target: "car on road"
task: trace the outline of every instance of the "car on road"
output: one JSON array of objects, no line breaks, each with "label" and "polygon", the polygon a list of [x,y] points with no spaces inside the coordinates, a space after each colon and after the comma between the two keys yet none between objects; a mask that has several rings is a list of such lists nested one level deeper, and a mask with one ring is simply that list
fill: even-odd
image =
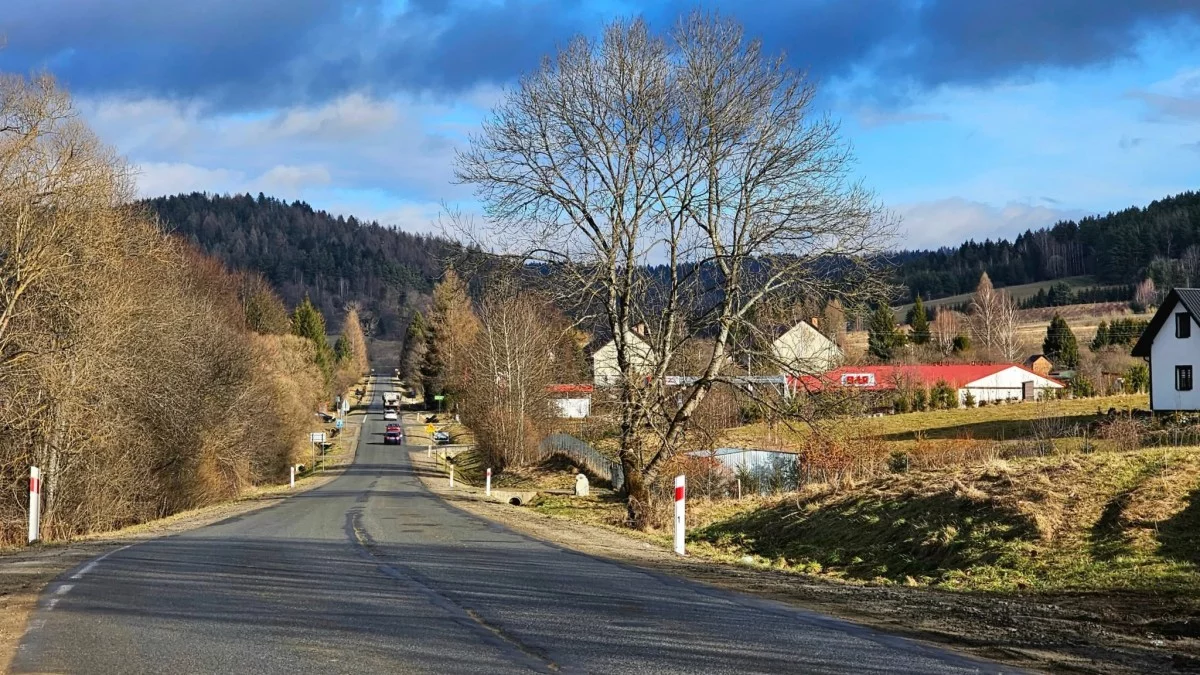
[{"label": "car on road", "polygon": [[387,410],[384,414],[384,420],[398,420],[398,415],[397,411],[393,410]]},{"label": "car on road", "polygon": [[449,444],[451,439],[449,432],[440,430],[434,432],[433,437],[434,441],[439,444]]},{"label": "car on road", "polygon": [[384,444],[396,444],[398,445],[403,443],[403,433],[398,427],[396,428],[389,427],[384,435]]}]

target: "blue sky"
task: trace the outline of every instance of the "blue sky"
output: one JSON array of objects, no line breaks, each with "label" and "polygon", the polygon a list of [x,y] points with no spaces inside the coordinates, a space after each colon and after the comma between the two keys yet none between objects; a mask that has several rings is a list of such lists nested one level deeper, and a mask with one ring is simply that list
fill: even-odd
[{"label": "blue sky", "polygon": [[820,106],[840,119],[859,159],[857,172],[903,220],[898,247],[955,245],[969,238],[1009,236],[1059,219],[1118,209],[1200,186],[1200,0],[798,0],[636,2],[607,0],[196,0],[188,4],[153,0],[7,0],[0,21],[0,70],[22,72],[48,67],[74,93],[84,118],[138,168],[140,193],[148,196],[185,191],[265,193],[418,231],[433,231],[443,202],[473,210],[469,189],[453,184],[453,153],[511,82],[576,33],[594,34],[613,17],[644,15],[656,29],[667,30],[681,13],[699,6],[735,16],[772,51],[780,51],[820,82]]}]

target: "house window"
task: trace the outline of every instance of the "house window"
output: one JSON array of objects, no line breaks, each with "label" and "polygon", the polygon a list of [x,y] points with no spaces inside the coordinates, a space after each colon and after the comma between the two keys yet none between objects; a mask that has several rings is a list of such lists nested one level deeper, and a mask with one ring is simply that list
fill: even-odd
[{"label": "house window", "polygon": [[1189,313],[1182,312],[1175,314],[1176,323],[1175,330],[1177,338],[1190,338],[1191,319]]},{"label": "house window", "polygon": [[1175,371],[1175,383],[1177,391],[1189,391],[1193,389],[1192,370],[1192,366],[1176,366]]}]

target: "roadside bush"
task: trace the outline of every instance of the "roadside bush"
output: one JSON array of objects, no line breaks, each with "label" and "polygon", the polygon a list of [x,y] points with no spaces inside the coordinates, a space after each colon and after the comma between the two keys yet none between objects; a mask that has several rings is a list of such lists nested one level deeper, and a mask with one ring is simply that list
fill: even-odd
[{"label": "roadside bush", "polygon": [[967,408],[972,408],[976,407],[976,399],[973,393],[969,391],[967,391],[964,396],[963,401],[963,405]]},{"label": "roadside bush", "polygon": [[1103,439],[1111,443],[1114,449],[1121,451],[1129,451],[1138,449],[1141,445],[1143,433],[1145,432],[1145,424],[1131,415],[1118,415],[1113,419],[1102,424],[1099,435]]},{"label": "roadside bush", "polygon": [[900,450],[895,450],[889,455],[888,466],[889,470],[893,473],[904,473],[908,471],[910,464],[910,458],[908,453]]}]

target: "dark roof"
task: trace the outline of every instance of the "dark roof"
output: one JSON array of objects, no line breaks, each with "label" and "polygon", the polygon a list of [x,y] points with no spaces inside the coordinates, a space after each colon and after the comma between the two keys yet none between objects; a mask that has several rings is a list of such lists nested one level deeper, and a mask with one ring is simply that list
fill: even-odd
[{"label": "dark roof", "polygon": [[1043,359],[1050,360],[1043,354],[1039,353],[1035,354],[1029,356],[1024,362],[1027,365],[1033,363],[1039,359]]},{"label": "dark roof", "polygon": [[1152,341],[1168,320],[1177,301],[1183,304],[1194,321],[1200,327],[1200,289],[1190,288],[1173,288],[1162,302],[1149,324],[1131,351],[1132,356],[1150,357]]}]

